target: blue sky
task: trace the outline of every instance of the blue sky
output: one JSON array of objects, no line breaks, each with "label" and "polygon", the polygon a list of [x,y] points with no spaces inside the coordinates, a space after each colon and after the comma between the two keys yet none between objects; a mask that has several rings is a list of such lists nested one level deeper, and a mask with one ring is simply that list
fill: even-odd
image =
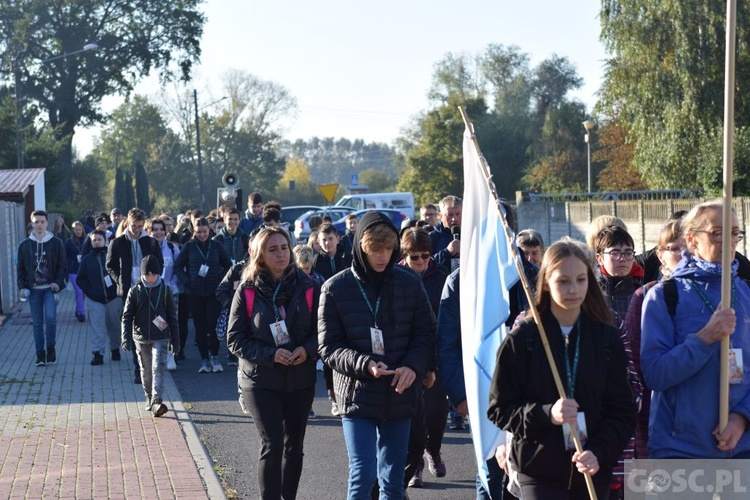
[{"label": "blue sky", "polygon": [[[299,113],[295,121],[286,124],[289,139],[332,136],[391,143],[409,122],[409,117],[428,107],[426,95],[430,85],[434,64],[448,52],[478,54],[489,44],[518,45],[535,64],[555,53],[569,58],[585,81],[584,87],[573,95],[592,108],[601,80],[605,52],[599,39],[600,29],[598,18],[600,3],[594,0],[479,1],[413,0],[366,2],[280,0],[275,2],[264,1],[208,0],[202,5],[208,19],[202,42],[202,59],[197,71],[195,84],[200,97],[221,96],[221,73],[230,68],[245,70],[286,87],[298,99]],[[77,132],[76,145],[84,151],[90,148],[90,138],[95,130]],[[140,93],[151,94],[157,90],[152,79],[137,87]],[[109,99],[106,106],[115,106],[118,100]]]}]

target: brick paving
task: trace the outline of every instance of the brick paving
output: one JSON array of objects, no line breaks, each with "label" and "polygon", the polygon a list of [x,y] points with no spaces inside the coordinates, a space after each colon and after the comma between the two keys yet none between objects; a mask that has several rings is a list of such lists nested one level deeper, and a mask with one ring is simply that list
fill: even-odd
[{"label": "brick paving", "polygon": [[170,374],[165,377],[165,400],[170,412],[160,418],[154,418],[146,409],[142,387],[133,383],[133,363],[131,353],[124,353],[121,361],[111,361],[107,354],[103,366],[90,366],[88,323],[80,323],[75,319],[73,292],[65,291],[60,294],[57,328],[57,364],[36,368],[33,336],[28,305],[0,326],[0,499],[68,498],[73,499],[116,498],[186,499],[225,498],[220,481],[190,419]]}]

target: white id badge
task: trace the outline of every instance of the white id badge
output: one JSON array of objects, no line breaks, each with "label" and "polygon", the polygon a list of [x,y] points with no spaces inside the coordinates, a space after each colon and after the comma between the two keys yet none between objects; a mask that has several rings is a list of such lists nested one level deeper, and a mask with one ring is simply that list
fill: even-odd
[{"label": "white id badge", "polygon": [[236,265],[236,263],[235,259],[230,259],[231,261],[232,266]]},{"label": "white id badge", "polygon": [[107,288],[108,288],[114,285],[113,284],[111,277],[109,275],[105,275],[104,278],[104,282]]},{"label": "white id badge", "polygon": [[284,345],[289,343],[290,339],[286,325],[284,320],[280,320],[280,321],[270,324],[271,333],[272,333],[276,346]]},{"label": "white id badge", "polygon": [[381,330],[377,328],[371,327],[370,329],[371,337],[372,353],[379,355],[385,355],[383,334]]},{"label": "white id badge", "polygon": [[738,385],[743,383],[744,375],[744,366],[742,349],[734,348],[729,351],[729,381],[730,385]]},{"label": "white id badge", "polygon": [[162,331],[168,327],[168,323],[159,315],[157,315],[152,322]]},{"label": "white id badge", "polygon": [[[578,412],[577,417],[577,423],[578,431],[582,447],[584,447],[587,441],[587,430],[584,412]],[[570,430],[570,427],[568,423],[563,423],[562,427],[564,439],[566,445],[566,449],[572,450],[576,449]]]},{"label": "white id badge", "polygon": [[202,265],[201,265],[199,269],[198,274],[201,277],[205,277],[207,274],[209,269],[208,265],[204,264]]},{"label": "white id badge", "polygon": [[233,282],[233,290],[237,290],[237,289],[239,285],[239,280]]},{"label": "white id badge", "polygon": [[77,255],[77,260],[79,264],[80,264],[80,263],[82,259],[82,255]]}]

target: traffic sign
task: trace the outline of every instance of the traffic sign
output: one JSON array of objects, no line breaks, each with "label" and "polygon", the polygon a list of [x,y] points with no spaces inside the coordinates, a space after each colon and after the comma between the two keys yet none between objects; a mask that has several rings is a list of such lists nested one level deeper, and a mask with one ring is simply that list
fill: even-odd
[{"label": "traffic sign", "polygon": [[328,203],[332,204],[339,185],[336,183],[332,184],[328,184],[318,185],[318,189],[322,194]]}]

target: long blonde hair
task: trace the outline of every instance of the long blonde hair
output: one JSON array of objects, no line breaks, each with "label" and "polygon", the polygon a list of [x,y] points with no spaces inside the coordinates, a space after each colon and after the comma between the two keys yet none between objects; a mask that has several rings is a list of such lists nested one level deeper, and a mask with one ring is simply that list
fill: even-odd
[{"label": "long blonde hair", "polygon": [[286,239],[290,254],[290,266],[293,262],[291,239],[289,235],[282,227],[265,227],[252,239],[250,247],[250,260],[243,270],[241,277],[241,283],[248,283],[253,282],[261,270],[266,270],[266,264],[263,259],[263,249],[270,237],[276,234],[281,234]]}]

